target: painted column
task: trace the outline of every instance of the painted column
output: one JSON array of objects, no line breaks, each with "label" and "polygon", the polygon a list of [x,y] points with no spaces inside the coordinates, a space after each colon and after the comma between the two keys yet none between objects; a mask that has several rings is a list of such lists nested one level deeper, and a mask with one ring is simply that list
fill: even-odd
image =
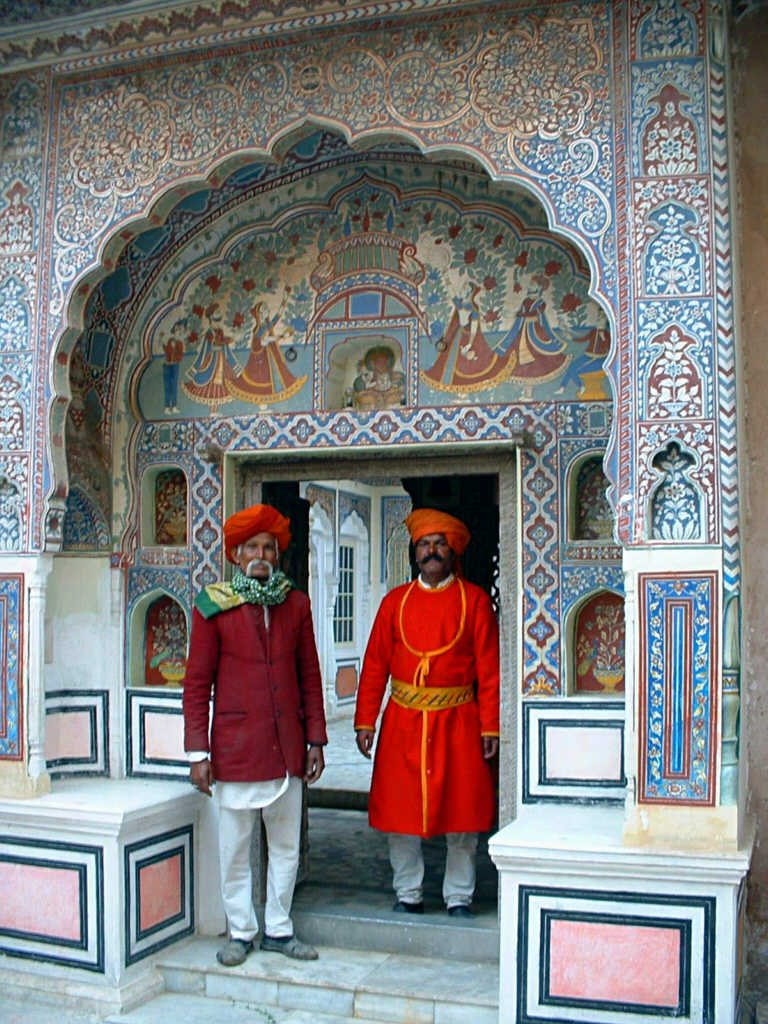
[{"label": "painted column", "polygon": [[20,798],[40,795],[51,790],[45,759],[44,639],[45,590],[52,563],[51,557],[43,556],[38,558],[11,558],[4,560],[0,574],[0,633],[2,640],[3,662],[2,668],[4,720],[0,729],[0,795]]},{"label": "painted column", "polygon": [[738,804],[724,800],[720,783],[721,771],[722,656],[719,625],[722,619],[721,558],[718,550],[685,548],[674,551],[674,572],[669,550],[634,550],[625,553],[625,580],[630,600],[626,627],[635,640],[627,675],[635,726],[627,744],[626,774],[630,782],[624,831],[628,842],[673,840],[677,848],[737,848],[739,836]]}]

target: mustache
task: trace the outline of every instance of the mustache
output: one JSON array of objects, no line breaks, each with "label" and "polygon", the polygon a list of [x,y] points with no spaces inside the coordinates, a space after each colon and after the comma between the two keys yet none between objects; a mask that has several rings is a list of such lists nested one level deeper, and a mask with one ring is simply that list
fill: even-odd
[{"label": "mustache", "polygon": [[245,575],[250,578],[254,575],[254,570],[261,568],[265,568],[268,572],[268,577],[271,577],[273,570],[273,566],[268,562],[262,559],[253,559],[248,564],[246,568]]},{"label": "mustache", "polygon": [[433,560],[441,564],[445,561],[439,554],[435,553],[431,553],[423,558],[419,563],[419,565],[425,565],[429,562]]}]

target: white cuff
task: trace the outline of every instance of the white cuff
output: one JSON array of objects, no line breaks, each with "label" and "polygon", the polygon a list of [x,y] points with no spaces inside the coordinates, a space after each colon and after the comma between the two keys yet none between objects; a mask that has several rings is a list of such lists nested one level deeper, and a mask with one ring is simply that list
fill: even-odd
[{"label": "white cuff", "polygon": [[209,759],[209,752],[203,751],[187,751],[187,758],[189,763],[197,763]]}]

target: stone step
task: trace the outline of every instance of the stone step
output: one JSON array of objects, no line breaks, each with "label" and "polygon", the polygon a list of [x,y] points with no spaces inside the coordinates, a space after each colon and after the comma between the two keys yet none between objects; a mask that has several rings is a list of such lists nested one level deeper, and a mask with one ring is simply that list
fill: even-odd
[{"label": "stone step", "polygon": [[392,909],[392,894],[373,892],[364,895],[359,891],[306,884],[297,890],[292,910],[292,915],[297,934],[311,944],[388,953],[405,953],[418,956],[497,963],[499,952],[498,912],[495,904],[477,901],[474,907],[475,917],[471,920],[450,918],[442,906],[427,904],[425,913],[421,915],[395,913]]},{"label": "stone step", "polygon": [[[313,1010],[287,1010],[234,1002],[184,994],[165,993],[139,1007],[127,1012],[108,1017],[103,1024],[187,1024],[241,1024],[347,1024],[349,1017],[319,1013]],[[355,1024],[381,1024],[373,1020],[355,1019]]]},{"label": "stone step", "polygon": [[[325,1024],[320,1014],[345,1020],[364,1021],[368,1019],[396,1024],[498,1024],[498,965],[480,960],[462,960],[320,946],[320,959],[313,962],[295,962],[278,954],[254,952],[239,968],[222,968],[214,958],[221,939],[199,938],[172,948],[158,958],[157,966],[163,978],[167,995],[186,995],[217,1000],[217,1024],[240,1024],[239,1017],[225,1018],[218,1015],[219,1001],[234,1008],[244,1006],[269,1012],[278,1024],[297,1024],[302,1019],[285,1016],[288,1011],[305,1011],[316,1024]],[[123,1015],[114,1024],[152,1024],[158,1018]],[[178,1019],[197,1024],[196,1018],[165,1016],[162,1024]],[[157,998],[133,1013],[159,1005]]]}]

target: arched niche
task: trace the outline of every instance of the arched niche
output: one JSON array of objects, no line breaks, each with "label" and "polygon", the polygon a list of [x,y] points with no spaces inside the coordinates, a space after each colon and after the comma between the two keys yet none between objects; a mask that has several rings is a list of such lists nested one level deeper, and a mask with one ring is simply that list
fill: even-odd
[{"label": "arched niche", "polygon": [[695,479],[699,461],[697,456],[684,448],[680,443],[673,441],[653,458],[652,465],[658,481],[651,494],[649,502],[649,517],[650,539],[657,541],[702,541],[705,537],[705,530],[707,503],[706,498]]},{"label": "arched niche", "polygon": [[608,499],[609,481],[604,469],[604,451],[591,451],[580,456],[569,468],[567,486],[568,496],[567,536],[569,541],[612,544],[614,535],[614,514]]},{"label": "arched niche", "polygon": [[184,675],[188,650],[189,624],[186,612],[179,602],[164,590],[156,589],[142,597],[133,607],[129,627],[128,677],[127,684],[132,687],[159,686],[181,686]]},{"label": "arched niche", "polygon": [[329,354],[329,366],[326,398],[328,409],[348,407],[363,411],[387,408],[406,404],[406,390],[402,351],[399,342],[389,335],[357,333],[351,328],[344,338],[333,347]]},{"label": "arched niche", "polygon": [[141,544],[145,547],[185,547],[188,542],[189,516],[188,484],[185,472],[177,466],[168,464],[149,468],[143,474],[141,484]]},{"label": "arched niche", "polygon": [[625,631],[624,596],[613,591],[604,589],[589,594],[570,611],[566,625],[565,634],[569,642],[569,654],[567,668],[567,692],[573,696],[623,697],[625,674]]}]

